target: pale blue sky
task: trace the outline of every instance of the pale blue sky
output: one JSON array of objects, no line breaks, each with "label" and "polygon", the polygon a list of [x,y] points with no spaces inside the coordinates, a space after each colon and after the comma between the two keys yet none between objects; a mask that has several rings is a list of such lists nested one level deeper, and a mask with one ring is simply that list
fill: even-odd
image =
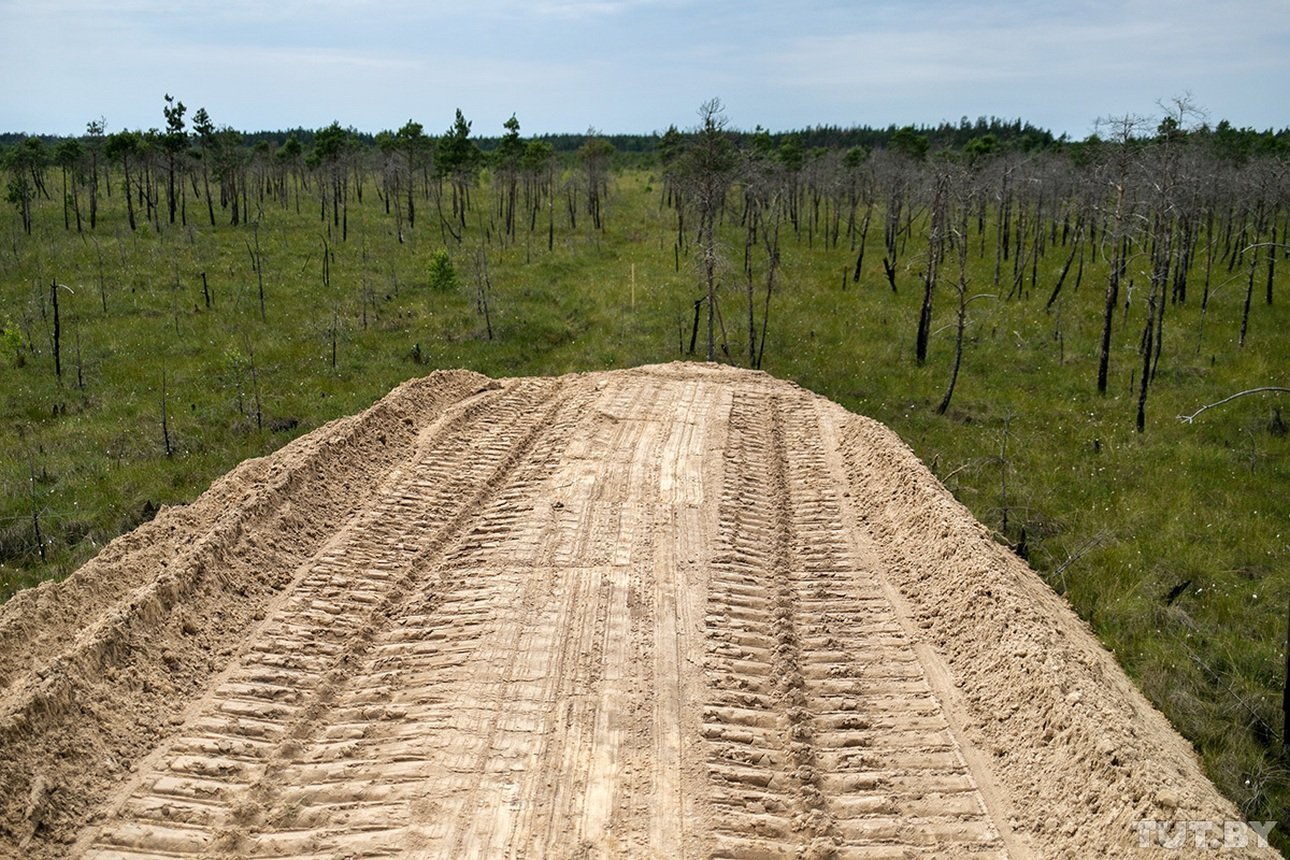
[{"label": "pale blue sky", "polygon": [[1088,135],[1097,116],[1157,113],[1157,101],[1188,92],[1212,117],[1258,128],[1290,126],[1290,0],[1074,0],[1060,4],[1023,0],[896,0],[771,2],[767,0],[477,0],[457,3],[405,0],[191,0],[0,0],[0,32],[7,34],[0,62],[0,131],[76,133],[102,114],[109,130],[162,126],[163,94],[172,93],[193,111],[205,105],[215,123],[253,130],[340,123],[373,132],[416,119],[434,133],[447,127],[460,106],[480,134],[496,134],[513,111],[526,134],[567,131],[645,132],[695,125],[697,105],[717,95],[735,127],[929,123],[983,115],[1018,118],[1079,138]]}]

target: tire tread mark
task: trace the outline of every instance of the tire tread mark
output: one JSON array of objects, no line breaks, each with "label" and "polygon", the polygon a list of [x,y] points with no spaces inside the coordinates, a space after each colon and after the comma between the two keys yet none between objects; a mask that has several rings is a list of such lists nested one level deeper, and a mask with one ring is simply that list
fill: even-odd
[{"label": "tire tread mark", "polygon": [[839,489],[832,483],[814,407],[806,395],[753,393],[737,396],[731,407],[717,551],[713,567],[707,619],[709,694],[702,727],[708,750],[713,825],[710,854],[730,858],[813,857],[904,857],[946,853],[967,857],[1006,857],[1006,852],[911,643],[874,575],[854,555]]},{"label": "tire tread mark", "polygon": [[955,738],[915,646],[904,629],[875,569],[856,555],[842,491],[832,475],[815,400],[803,394],[785,411],[784,444],[788,452],[786,475],[793,519],[794,584],[797,589],[806,708],[811,713],[820,789],[832,824],[827,843],[817,844],[818,855],[866,858],[952,854],[963,857],[1000,857],[1008,854]]},{"label": "tire tread mark", "polygon": [[[277,771],[295,755],[344,682],[355,655],[410,586],[415,572],[465,530],[482,500],[495,492],[542,432],[553,385],[520,382],[466,401],[422,437],[417,460],[409,471],[396,474],[379,499],[359,514],[301,570],[296,581],[226,675],[107,824],[95,832],[88,856],[95,857],[126,849],[144,854],[156,849],[159,857],[238,852],[261,821],[266,798]],[[206,808],[185,810],[170,799],[190,789],[202,792]],[[212,747],[243,756],[214,758],[201,751]],[[187,812],[192,818],[177,829],[172,819]],[[275,691],[296,691],[289,697]]]},{"label": "tire tread mark", "polygon": [[[268,816],[271,827],[255,842],[256,853],[327,851],[328,856],[406,856],[411,848],[441,856],[453,851],[433,848],[452,838],[461,819],[451,805],[470,797],[469,780],[483,774],[467,760],[505,746],[538,716],[534,702],[510,693],[510,678],[521,678],[529,670],[514,662],[493,684],[481,682],[499,669],[498,658],[526,654],[524,624],[526,565],[534,563],[540,540],[526,525],[546,515],[536,507],[536,490],[560,463],[570,423],[586,410],[586,392],[576,392],[539,419],[546,431],[499,491],[482,504],[473,522],[421,578],[434,577],[438,587],[411,594],[354,664],[353,679],[313,742],[284,773],[284,781],[298,787],[281,794]],[[505,838],[504,807],[497,803],[470,821],[481,829],[485,839]],[[485,699],[467,698],[454,692],[461,683],[482,687]],[[554,677],[547,680],[544,701],[555,699]],[[490,629],[503,634],[485,646],[484,637]]]},{"label": "tire tread mark", "polygon": [[818,787],[810,712],[806,709],[793,582],[791,502],[788,492],[781,410],[777,398],[750,392],[737,394],[731,404],[724,485],[719,506],[720,527],[713,564],[706,624],[710,694],[704,713],[703,735],[707,742],[713,821],[713,857],[792,857],[827,846],[832,825]]}]

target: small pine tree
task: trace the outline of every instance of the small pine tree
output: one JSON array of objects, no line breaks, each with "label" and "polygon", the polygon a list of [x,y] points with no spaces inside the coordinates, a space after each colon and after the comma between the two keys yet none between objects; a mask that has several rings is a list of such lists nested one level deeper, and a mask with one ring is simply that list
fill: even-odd
[{"label": "small pine tree", "polygon": [[432,259],[429,271],[429,284],[432,290],[446,292],[455,289],[457,282],[457,278],[451,258],[446,250],[440,249]]}]

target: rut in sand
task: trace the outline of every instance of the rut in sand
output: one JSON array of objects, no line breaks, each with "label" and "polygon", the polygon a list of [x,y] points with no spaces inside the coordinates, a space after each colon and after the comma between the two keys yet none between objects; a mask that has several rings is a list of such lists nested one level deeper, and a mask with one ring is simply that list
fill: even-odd
[{"label": "rut in sand", "polygon": [[42,858],[617,856],[769,858],[1034,857],[1134,856],[1139,819],[1224,821],[1238,816],[1203,777],[1192,753],[1062,602],[962,509],[886,428],[762,373],[680,364],[556,378],[491,380],[466,372],[439,373],[401,386],[366,413],[322,427],[270,457],[242,464],[199,499],[118,540],[66,581],[23,592],[0,609],[0,855]]}]

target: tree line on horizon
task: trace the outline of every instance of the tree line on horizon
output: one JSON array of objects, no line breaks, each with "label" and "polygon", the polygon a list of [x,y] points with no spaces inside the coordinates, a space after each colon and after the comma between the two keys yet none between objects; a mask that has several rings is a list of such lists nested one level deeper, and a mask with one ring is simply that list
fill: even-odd
[{"label": "tree line on horizon", "polygon": [[[978,116],[974,121],[963,115],[957,123],[858,125],[819,124],[798,129],[774,131],[757,126],[750,131],[727,127],[726,134],[740,146],[762,133],[768,133],[776,145],[793,139],[808,149],[834,149],[861,146],[873,149],[890,147],[896,135],[912,133],[927,140],[930,151],[965,149],[972,141],[989,135],[1003,147],[1025,151],[1060,149],[1098,141],[1097,132],[1080,141],[1020,119]],[[1290,146],[1290,127],[1261,129],[1235,126],[1224,118],[1212,126],[1203,123],[1188,132],[1199,138],[1213,138],[1217,143],[1243,156],[1284,153]],[[557,154],[575,154],[590,138],[601,138],[613,145],[616,153],[627,155],[656,155],[667,131],[643,133],[605,133],[590,128],[584,132],[539,133],[532,138],[548,143]],[[265,143],[272,148],[284,146],[292,138],[305,147],[313,146],[317,136],[332,126],[316,129],[300,126],[250,131],[222,127],[221,131],[235,131],[245,147],[253,148]],[[88,123],[85,135],[62,135],[8,131],[0,132],[0,153],[34,137],[51,150],[70,138],[83,142],[106,129],[106,120],[101,118]],[[376,146],[384,132],[370,132],[348,125],[342,126],[354,141],[365,146]],[[474,141],[486,154],[501,146],[506,133],[476,135]],[[147,131],[135,130],[142,136],[158,136],[164,133],[156,128]],[[679,131],[688,136],[699,132],[697,128]],[[196,126],[190,134],[198,134]]]}]

